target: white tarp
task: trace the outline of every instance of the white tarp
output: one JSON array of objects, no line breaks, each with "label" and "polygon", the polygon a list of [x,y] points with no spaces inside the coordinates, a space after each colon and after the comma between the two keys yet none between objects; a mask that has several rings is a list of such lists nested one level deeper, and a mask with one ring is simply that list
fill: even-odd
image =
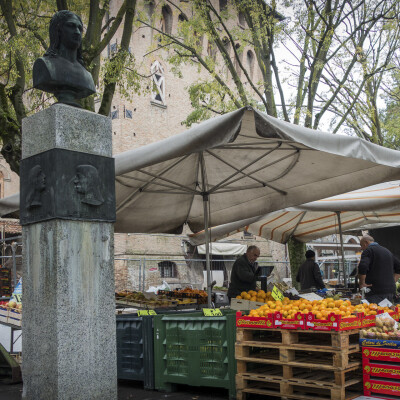
[{"label": "white tarp", "polygon": [[[378,227],[387,224],[400,224],[400,181],[394,181],[373,186],[325,199],[305,204],[299,207],[294,207],[274,212],[264,216],[235,222],[214,227],[210,231],[212,239],[216,240],[244,230],[262,237],[279,242],[284,243],[292,236],[303,242],[307,242],[317,238],[339,233],[338,218],[336,211],[340,211],[342,230],[359,229],[373,226]],[[195,244],[204,243],[204,230],[196,234],[190,235],[190,243]]]},{"label": "white tarp", "polygon": [[[178,135],[115,156],[117,217],[115,232],[177,233],[182,231],[183,224],[187,223],[193,232],[200,231],[204,225],[204,214],[203,199],[208,199],[210,222],[213,226],[267,214],[276,210],[301,204],[378,183],[400,178],[400,152],[375,145],[358,138],[321,132],[290,124],[249,108],[243,108],[204,122]],[[1,215],[19,208],[17,200],[11,203],[4,198],[0,203]]]},{"label": "white tarp", "polygon": [[[232,255],[242,255],[246,253],[247,247],[246,245],[231,243],[215,242],[217,243],[211,243],[209,247],[210,247],[210,254],[215,255],[229,256]],[[198,254],[206,254],[206,248],[205,244],[197,246]]]}]

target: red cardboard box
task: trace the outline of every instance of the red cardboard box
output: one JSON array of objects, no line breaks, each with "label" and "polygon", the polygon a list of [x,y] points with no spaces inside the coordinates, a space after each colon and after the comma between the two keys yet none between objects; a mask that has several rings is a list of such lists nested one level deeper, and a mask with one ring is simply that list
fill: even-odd
[{"label": "red cardboard box", "polygon": [[269,313],[267,317],[256,317],[244,316],[240,311],[236,311],[236,326],[238,327],[257,328],[261,328],[268,329],[275,328],[274,319],[274,314],[270,314]]},{"label": "red cardboard box", "polygon": [[365,315],[364,313],[360,313],[358,314],[361,319],[361,327],[364,328],[376,326],[376,316],[374,315]]},{"label": "red cardboard box", "polygon": [[364,375],[363,378],[364,396],[382,395],[382,394],[394,396],[400,397],[400,380],[380,380],[376,378],[371,378],[367,375]]},{"label": "red cardboard box", "polygon": [[317,331],[331,331],[329,330],[340,331],[356,329],[361,328],[362,322],[360,315],[344,318],[340,315],[332,314],[328,315],[327,319],[317,319],[312,313],[308,313],[305,317],[306,325],[305,329],[311,329]]},{"label": "red cardboard box", "polygon": [[287,329],[306,329],[305,326],[305,317],[304,319],[305,314],[297,313],[295,315],[293,319],[288,319],[283,317],[283,315],[279,312],[277,312],[273,315],[275,315],[275,326],[276,328]]},{"label": "red cardboard box", "polygon": [[398,362],[400,363],[400,349],[375,348],[371,347],[363,347],[362,350],[362,355],[363,359],[365,358],[369,360],[381,361]]},{"label": "red cardboard box", "polygon": [[400,380],[400,364],[393,364],[381,362],[371,362],[368,358],[363,358],[363,374],[368,375],[370,379],[374,379],[375,377],[379,377],[388,378],[396,380]]}]

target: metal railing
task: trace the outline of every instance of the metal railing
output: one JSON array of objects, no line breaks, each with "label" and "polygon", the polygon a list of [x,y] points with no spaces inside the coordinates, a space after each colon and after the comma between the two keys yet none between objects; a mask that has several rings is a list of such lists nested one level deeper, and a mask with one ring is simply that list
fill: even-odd
[{"label": "metal railing", "polygon": [[[153,277],[158,279],[158,284],[161,284],[163,280],[172,281],[176,281],[175,285],[180,286],[200,285],[205,287],[206,278],[205,274],[206,270],[206,264],[205,259],[201,258],[194,259],[182,257],[182,258],[163,256],[149,258],[149,257],[132,258],[119,256],[115,258],[115,261],[124,263],[128,269],[134,267],[137,279],[129,282],[129,288],[133,290],[143,291],[147,289],[149,285],[149,281],[154,281],[157,279],[148,279],[149,274],[157,274]],[[210,267],[211,267],[212,280],[217,280],[217,286],[227,286],[230,279],[230,272],[234,263],[237,258],[230,258],[226,259],[211,259]],[[262,266],[274,265],[276,271],[281,279],[290,277],[290,266],[288,261],[274,261],[261,259],[258,264]],[[179,274],[184,270],[186,273]]]}]

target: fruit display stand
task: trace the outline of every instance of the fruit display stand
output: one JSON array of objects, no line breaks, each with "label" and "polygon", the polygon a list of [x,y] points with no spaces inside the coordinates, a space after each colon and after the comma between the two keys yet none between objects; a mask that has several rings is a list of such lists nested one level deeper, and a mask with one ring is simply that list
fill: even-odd
[{"label": "fruit display stand", "polygon": [[313,400],[318,399],[343,400],[352,398],[361,393],[362,387],[361,362],[358,339],[360,329],[355,329],[343,331],[320,331],[297,329],[279,329],[275,328],[267,329],[256,327],[249,328],[237,327],[236,357],[237,363],[237,372],[236,379],[238,400],[246,400],[248,394],[254,394],[289,399]]},{"label": "fruit display stand", "polygon": [[169,315],[158,315],[153,317],[154,327],[154,342],[155,386],[156,390],[172,391],[176,384],[184,384],[194,386],[218,387],[228,389],[230,398],[235,398],[235,381],[236,367],[234,353],[234,348],[236,331],[235,326],[235,313],[230,311],[224,311],[221,317],[205,317],[201,312]]},{"label": "fruit display stand", "polygon": [[389,313],[376,316],[376,326],[361,330],[360,343],[362,350],[363,376],[364,394],[370,396],[375,396],[381,398],[400,399],[400,331],[393,317],[397,317],[395,312],[390,318]]},{"label": "fruit display stand", "polygon": [[13,354],[14,352],[14,345],[16,341],[14,337],[16,331],[20,331],[22,328],[22,309],[11,308],[5,305],[0,305],[0,324],[7,326],[11,328],[10,343],[10,353]]},{"label": "fruit display stand", "polygon": [[[158,291],[157,295],[153,293],[147,293],[127,291],[121,291],[116,294],[116,307],[129,307],[139,309],[150,309],[162,312],[168,310],[172,311],[193,309],[194,310],[207,307],[207,293],[203,291],[195,291],[191,289],[185,289],[182,291]],[[191,292],[187,292],[186,290],[191,290]]]}]

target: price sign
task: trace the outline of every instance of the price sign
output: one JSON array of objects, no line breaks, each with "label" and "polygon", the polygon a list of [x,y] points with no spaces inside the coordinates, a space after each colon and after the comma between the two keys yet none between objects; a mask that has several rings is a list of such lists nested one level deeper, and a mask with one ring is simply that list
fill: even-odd
[{"label": "price sign", "polygon": [[22,301],[22,278],[20,278],[20,279],[14,290],[14,291],[12,294],[12,299],[10,300],[14,300],[17,303],[21,303]]},{"label": "price sign", "polygon": [[157,315],[157,313],[153,310],[138,310],[137,312],[138,316],[144,316],[153,315]]},{"label": "price sign", "polygon": [[282,301],[284,298],[284,296],[282,292],[275,286],[274,286],[272,291],[271,293],[272,297],[276,300],[278,300]]},{"label": "price sign", "polygon": [[204,316],[210,316],[208,317],[219,316],[223,316],[223,315],[220,309],[213,309],[203,308],[203,312]]},{"label": "price sign", "polygon": [[22,295],[20,294],[14,294],[13,296],[15,300],[17,303],[21,303],[22,301]]}]

